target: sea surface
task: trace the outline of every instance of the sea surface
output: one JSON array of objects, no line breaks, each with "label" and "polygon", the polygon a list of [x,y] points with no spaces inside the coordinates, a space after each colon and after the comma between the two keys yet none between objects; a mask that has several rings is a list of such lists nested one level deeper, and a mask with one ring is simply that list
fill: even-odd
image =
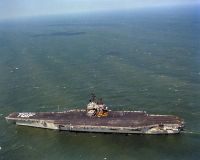
[{"label": "sea surface", "polygon": [[[0,160],[7,160],[92,160],[157,160],[198,160],[200,156],[200,6],[176,6],[168,7],[123,11],[107,12],[101,13],[52,16],[2,21],[0,23]],[[164,136],[146,135],[105,134],[85,133],[75,133],[17,126],[7,123],[4,117],[13,112],[27,112],[62,111],[75,108],[80,109],[85,108],[92,92],[95,92],[98,97],[102,97],[110,110],[144,110],[149,113],[178,115],[185,120],[185,132],[178,135],[168,135]]]}]

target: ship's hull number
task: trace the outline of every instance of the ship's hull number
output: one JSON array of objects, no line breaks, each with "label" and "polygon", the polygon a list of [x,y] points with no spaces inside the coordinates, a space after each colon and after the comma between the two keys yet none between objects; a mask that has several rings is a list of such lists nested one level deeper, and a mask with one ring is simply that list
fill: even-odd
[{"label": "ship's hull number", "polygon": [[26,118],[30,117],[35,115],[35,113],[27,112],[29,113],[19,113],[17,117]]}]

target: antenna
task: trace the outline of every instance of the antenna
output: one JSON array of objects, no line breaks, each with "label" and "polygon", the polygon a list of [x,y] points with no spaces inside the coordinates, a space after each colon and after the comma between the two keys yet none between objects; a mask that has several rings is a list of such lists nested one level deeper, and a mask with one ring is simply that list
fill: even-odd
[{"label": "antenna", "polygon": [[103,101],[103,99],[101,97],[99,100],[99,104],[104,104]]},{"label": "antenna", "polygon": [[91,93],[91,101],[94,102],[96,101],[96,97],[94,93]]}]

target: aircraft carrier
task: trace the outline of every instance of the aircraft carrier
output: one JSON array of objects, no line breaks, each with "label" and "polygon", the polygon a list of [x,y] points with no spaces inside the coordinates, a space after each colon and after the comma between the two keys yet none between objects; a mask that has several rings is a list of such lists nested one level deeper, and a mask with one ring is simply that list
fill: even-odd
[{"label": "aircraft carrier", "polygon": [[183,130],[184,126],[184,121],[179,117],[172,115],[157,115],[149,114],[144,111],[112,111],[107,108],[101,99],[97,102],[94,94],[88,105],[86,109],[82,110],[71,110],[60,112],[18,112],[12,113],[6,117],[6,120],[13,122],[19,125],[43,128],[50,129],[70,131],[79,132],[88,132],[111,133],[139,134],[175,134],[179,133]]}]

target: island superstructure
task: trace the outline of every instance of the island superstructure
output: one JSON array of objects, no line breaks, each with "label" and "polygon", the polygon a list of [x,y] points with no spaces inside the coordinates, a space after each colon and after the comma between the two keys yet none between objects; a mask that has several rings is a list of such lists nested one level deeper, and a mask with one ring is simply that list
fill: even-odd
[{"label": "island superstructure", "polygon": [[108,110],[108,107],[103,103],[102,99],[96,101],[96,97],[93,93],[89,103],[85,109],[81,110],[69,110],[61,112],[16,112],[12,113],[6,117],[6,120],[13,122],[19,125],[43,128],[50,129],[70,131],[79,132],[89,132],[110,133],[143,134],[175,134],[180,133],[184,126],[184,121],[180,117],[172,115],[157,115],[149,114],[144,111],[114,111]]}]

